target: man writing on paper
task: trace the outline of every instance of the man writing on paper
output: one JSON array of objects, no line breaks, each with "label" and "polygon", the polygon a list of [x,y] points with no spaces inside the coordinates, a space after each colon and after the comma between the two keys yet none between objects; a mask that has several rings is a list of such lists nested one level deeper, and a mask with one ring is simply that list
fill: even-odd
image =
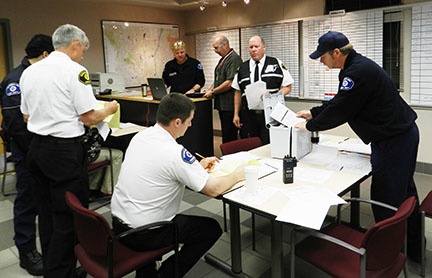
[{"label": "man writing on paper", "polygon": [[[218,177],[210,176],[206,169],[211,170],[218,158],[214,157],[205,158],[198,162],[192,154],[181,145],[177,143],[176,139],[184,135],[188,128],[192,125],[195,109],[193,102],[186,96],[178,93],[172,93],[163,97],[158,108],[156,117],[157,123],[153,126],[140,132],[133,137],[127,150],[121,169],[118,183],[115,188],[111,203],[114,232],[119,233],[144,225],[160,221],[175,221],[178,227],[178,241],[183,244],[179,254],[179,274],[182,278],[217,240],[223,231],[217,221],[207,217],[178,214],[183,195],[186,186],[197,192],[213,197],[217,196],[231,188],[235,184],[244,179],[244,166],[239,166],[230,174]],[[171,231],[159,230],[154,232],[136,233],[126,239],[124,243],[134,250],[147,250],[161,247],[172,241]],[[173,256],[165,261],[157,272],[154,263],[144,267],[137,272],[137,277],[174,277],[173,268]]]},{"label": "man writing on paper", "polygon": [[236,127],[240,129],[240,134],[242,138],[259,136],[263,144],[270,144],[269,132],[266,126],[263,108],[254,105],[251,107],[246,99],[246,93],[247,87],[253,87],[253,100],[255,104],[262,103],[263,94],[282,92],[284,96],[291,92],[291,86],[294,81],[292,77],[281,61],[276,58],[265,55],[266,46],[264,40],[259,36],[252,36],[249,41],[249,52],[251,59],[245,62],[243,62],[233,80],[232,87],[236,90],[234,94],[234,113],[233,122]]},{"label": "man writing on paper", "polygon": [[77,27],[69,24],[65,24],[57,28],[52,36],[53,45],[55,50],[46,58],[28,67],[23,73],[20,80],[22,95],[21,111],[27,123],[28,130],[34,134],[30,145],[27,157],[29,170],[35,180],[35,201],[39,211],[40,234],[43,258],[44,277],[81,277],[75,273],[76,259],[73,249],[76,242],[72,215],[65,201],[65,192],[70,191],[78,197],[83,204],[88,204],[88,176],[85,149],[81,139],[84,132],[84,125],[90,126],[99,122],[118,109],[118,103],[114,101],[106,103],[104,108],[100,110],[95,110],[98,106],[90,82],[87,70],[79,64],[83,59],[83,54],[89,46],[89,41],[85,33]]},{"label": "man writing on paper", "polygon": [[[296,127],[304,130],[317,131],[332,129],[347,122],[365,144],[371,143],[372,182],[371,187],[371,199],[397,207],[408,197],[413,196],[418,200],[417,191],[413,177],[415,169],[419,139],[419,131],[415,122],[417,115],[401,97],[394,83],[384,69],[371,60],[356,52],[346,36],[342,33],[330,31],[319,38],[317,50],[310,54],[310,58],[318,60],[330,69],[335,68],[341,69],[339,76],[339,90],[334,98],[320,106],[298,112],[297,116],[306,119],[307,122],[297,124]],[[408,220],[407,249],[408,256],[415,261],[420,261],[420,216],[416,209]],[[373,212],[376,221],[380,221],[394,214],[388,210],[382,209],[373,206]]]}]

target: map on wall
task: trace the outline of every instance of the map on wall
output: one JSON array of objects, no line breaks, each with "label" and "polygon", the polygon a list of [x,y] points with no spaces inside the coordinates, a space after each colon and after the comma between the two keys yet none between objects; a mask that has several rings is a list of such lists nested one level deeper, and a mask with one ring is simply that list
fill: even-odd
[{"label": "map on wall", "polygon": [[125,86],[136,86],[146,83],[148,77],[161,77],[165,63],[174,58],[170,47],[179,37],[178,25],[142,23],[111,21],[102,21],[105,67],[107,73],[115,73],[124,75]]}]

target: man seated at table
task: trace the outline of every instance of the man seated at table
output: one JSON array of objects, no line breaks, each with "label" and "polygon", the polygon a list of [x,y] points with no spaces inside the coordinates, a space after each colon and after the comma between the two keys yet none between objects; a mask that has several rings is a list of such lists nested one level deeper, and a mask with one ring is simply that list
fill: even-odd
[{"label": "man seated at table", "polygon": [[[194,265],[213,245],[222,233],[221,227],[215,219],[199,216],[186,215],[178,213],[186,185],[193,190],[211,197],[217,196],[224,192],[240,181],[244,179],[244,165],[238,167],[229,175],[216,177],[210,176],[207,171],[211,169],[217,161],[216,157],[203,158],[199,163],[194,156],[175,140],[183,135],[192,124],[195,110],[195,104],[183,94],[172,93],[165,96],[161,101],[157,111],[157,123],[153,126],[138,133],[131,141],[126,153],[121,169],[119,179],[114,191],[111,203],[114,231],[118,233],[144,225],[159,221],[168,221],[173,220],[178,225],[178,241],[183,245],[179,253],[179,273],[182,278]],[[159,230],[154,233],[136,234],[124,240],[124,244],[135,250],[146,250],[158,248],[172,242],[171,233]],[[138,277],[174,277],[173,257],[169,257],[162,265],[157,272],[153,263],[136,272]]]}]

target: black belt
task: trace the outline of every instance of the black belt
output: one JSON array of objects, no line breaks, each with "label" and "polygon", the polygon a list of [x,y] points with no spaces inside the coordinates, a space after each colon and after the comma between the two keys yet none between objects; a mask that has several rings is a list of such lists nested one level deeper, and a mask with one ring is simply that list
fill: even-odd
[{"label": "black belt", "polygon": [[51,136],[50,135],[44,136],[36,134],[34,134],[33,139],[33,140],[37,140],[41,142],[55,143],[60,144],[70,144],[81,143],[83,140],[83,136],[81,136],[70,138],[62,138]]}]

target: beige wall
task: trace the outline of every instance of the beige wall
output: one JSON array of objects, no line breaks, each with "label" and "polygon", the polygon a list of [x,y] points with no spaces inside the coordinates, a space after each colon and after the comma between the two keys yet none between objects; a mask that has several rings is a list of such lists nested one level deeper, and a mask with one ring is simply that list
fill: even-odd
[{"label": "beige wall", "polygon": [[[250,6],[245,6],[242,2],[229,4],[226,9],[220,6],[210,7],[201,13],[198,8],[185,12],[142,7],[130,5],[102,5],[87,1],[53,0],[0,0],[0,18],[9,18],[11,28],[14,66],[18,64],[24,54],[24,48],[27,42],[34,33],[42,33],[51,34],[57,26],[66,23],[72,23],[85,30],[92,44],[83,63],[90,71],[104,71],[104,65],[101,26],[100,20],[116,20],[179,24],[180,28],[180,36],[188,45],[189,54],[194,55],[194,37],[184,34],[206,31],[208,27],[215,27],[219,30],[235,27],[261,24],[322,15],[324,10],[324,0],[252,0]],[[432,109],[415,109],[419,117],[417,121],[421,135],[418,159],[421,162],[432,163],[432,126],[430,122],[432,115]],[[296,101],[287,104],[294,111],[311,107],[318,104],[315,102]],[[340,135],[354,136],[349,126],[345,125],[329,132]],[[425,1],[421,0],[404,0],[405,5]]]},{"label": "beige wall", "polygon": [[0,18],[6,18],[10,19],[14,66],[18,65],[24,54],[24,49],[26,44],[33,34],[38,33],[45,33],[51,35],[58,26],[66,23],[70,23],[78,26],[86,32],[90,40],[90,48],[84,57],[83,65],[90,71],[104,71],[104,65],[103,48],[101,28],[101,20],[112,20],[144,22],[178,24],[180,28],[180,37],[184,38],[185,29],[181,13],[171,10],[158,9],[139,6],[111,4],[105,5],[87,1],[51,0],[0,0]]}]

